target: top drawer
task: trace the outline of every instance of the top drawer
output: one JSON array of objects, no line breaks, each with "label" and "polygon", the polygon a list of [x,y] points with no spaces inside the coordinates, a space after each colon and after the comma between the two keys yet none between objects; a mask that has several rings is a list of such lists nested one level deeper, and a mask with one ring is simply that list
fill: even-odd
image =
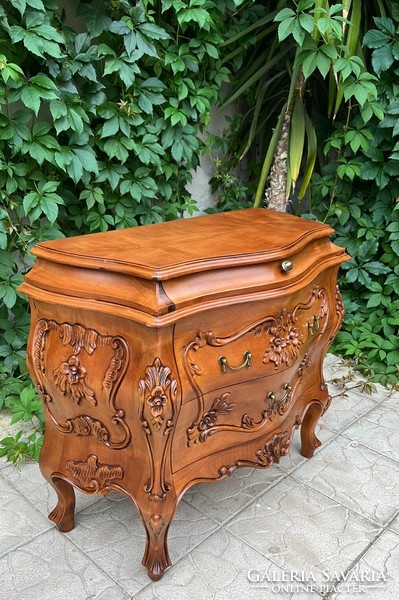
[{"label": "top drawer", "polygon": [[331,326],[333,315],[331,315],[331,290],[327,289],[320,283],[315,282],[292,296],[239,305],[235,305],[190,318],[176,325],[175,340],[175,349],[183,384],[183,403],[211,391],[238,383],[264,377],[270,374],[287,369],[302,357],[313,340]]},{"label": "top drawer", "polygon": [[196,273],[162,282],[164,291],[175,309],[169,316],[178,321],[179,315],[198,313],[219,305],[223,310],[234,302],[243,302],[254,299],[259,295],[267,293],[271,297],[290,293],[293,288],[303,289],[306,284],[314,279],[322,272],[342,262],[342,250],[334,246],[328,238],[311,241],[308,245],[293,253],[285,253],[274,260],[245,266],[239,266]]}]

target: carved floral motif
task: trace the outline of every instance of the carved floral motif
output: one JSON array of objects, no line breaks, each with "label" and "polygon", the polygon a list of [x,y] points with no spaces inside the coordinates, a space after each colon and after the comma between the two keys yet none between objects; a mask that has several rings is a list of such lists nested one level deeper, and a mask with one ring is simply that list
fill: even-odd
[{"label": "carved floral motif", "polygon": [[96,350],[99,340],[104,339],[94,330],[85,328],[78,324],[62,323],[58,328],[59,336],[64,346],[68,345],[72,346],[74,354],[78,354],[83,348],[90,356]]},{"label": "carved floral motif", "polygon": [[80,487],[85,491],[93,493],[105,493],[113,481],[122,479],[124,474],[122,467],[115,465],[107,465],[99,463],[97,456],[93,454],[88,457],[86,461],[81,462],[69,460],[66,464],[66,468],[78,482]]},{"label": "carved floral motif", "polygon": [[127,364],[128,350],[127,345],[124,339],[119,337],[115,337],[111,339],[110,345],[114,351],[103,381],[103,388],[113,389],[118,388],[121,382],[120,374],[125,372]]},{"label": "carved floral motif", "polygon": [[159,431],[164,421],[163,413],[166,405],[169,400],[169,395],[174,398],[177,392],[177,384],[176,380],[170,378],[170,371],[169,367],[164,367],[159,358],[155,358],[152,366],[148,366],[146,370],[146,374],[145,378],[140,380],[139,385],[139,389],[143,395],[147,395],[145,401],[150,410],[151,416],[151,422],[156,432]]},{"label": "carved floral motif", "polygon": [[170,491],[171,486],[166,480],[166,466],[167,454],[171,439],[171,433],[174,428],[174,420],[176,409],[175,405],[178,392],[177,381],[171,378],[171,369],[163,364],[158,356],[151,365],[147,366],[144,377],[139,382],[139,390],[141,394],[141,423],[146,436],[150,460],[150,480],[146,482],[144,488],[148,495],[150,500],[157,501],[163,501],[166,493]]},{"label": "carved floral motif", "polygon": [[[33,339],[33,366],[37,380],[38,388],[48,415],[55,427],[63,433],[79,436],[92,436],[111,448],[124,448],[131,442],[131,433],[124,419],[126,414],[116,406],[116,395],[129,365],[129,350],[126,342],[122,337],[103,336],[95,331],[76,324],[61,323],[40,319],[37,323]],[[63,346],[72,346],[73,353],[53,371],[54,382],[63,395],[69,396],[79,407],[85,399],[93,406],[97,406],[97,399],[94,392],[86,383],[87,370],[82,364],[81,355],[82,349],[91,357],[98,347],[109,347],[112,351],[111,357],[103,379],[102,387],[104,391],[105,399],[112,413],[111,422],[121,428],[122,436],[117,440],[113,440],[107,427],[100,421],[87,414],[83,414],[67,419],[63,422],[56,418],[53,408],[58,403],[46,392],[46,385],[48,378],[45,359],[49,336],[53,331],[61,341]]]},{"label": "carved floral motif", "polygon": [[157,514],[152,514],[149,520],[149,524],[155,535],[159,535],[165,526],[165,524],[163,520],[161,515]]},{"label": "carved floral motif", "polygon": [[189,439],[189,443],[205,442],[208,436],[212,434],[215,430],[214,427],[219,416],[232,411],[236,407],[235,403],[228,403],[231,394],[227,392],[216,398],[213,403],[209,411],[207,411],[203,414],[197,427],[190,431]]},{"label": "carved floral motif", "polygon": [[46,345],[46,336],[49,329],[49,322],[44,319],[40,319],[37,324],[36,327],[33,350],[33,362],[35,370],[37,374],[45,374],[45,364],[44,357]]},{"label": "carved floral motif", "polygon": [[288,366],[299,356],[304,339],[304,335],[296,327],[291,324],[292,315],[287,316],[283,315],[278,326],[270,328],[268,331],[271,336],[268,347],[266,349],[263,356],[263,363],[272,362],[275,366],[275,370],[284,364]]},{"label": "carved floral motif", "polygon": [[97,403],[97,401],[93,390],[87,386],[85,379],[87,372],[85,368],[80,364],[80,360],[78,356],[72,354],[67,361],[61,362],[58,368],[54,370],[54,376],[55,382],[64,395],[69,395],[77,404],[81,404],[83,400],[88,400],[94,407]]},{"label": "carved floral motif", "polygon": [[112,339],[110,336],[102,336],[97,332],[93,330],[85,328],[79,324],[59,323],[51,320],[41,319],[37,323],[35,336],[33,357],[36,370],[44,374],[45,372],[45,359],[44,361],[48,333],[54,331],[58,334],[63,346],[71,346],[73,351],[73,355],[77,355],[84,349],[91,356],[99,345],[108,345]]}]

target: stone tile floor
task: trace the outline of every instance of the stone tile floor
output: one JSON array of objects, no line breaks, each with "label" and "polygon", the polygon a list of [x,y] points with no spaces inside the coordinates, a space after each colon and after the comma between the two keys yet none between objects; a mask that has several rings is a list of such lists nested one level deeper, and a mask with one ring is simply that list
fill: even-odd
[{"label": "stone tile floor", "polygon": [[[76,528],[67,534],[60,533],[46,518],[55,503],[55,497],[33,462],[14,467],[0,458],[0,600],[203,600],[278,600],[282,599],[305,600],[397,600],[399,596],[399,395],[377,385],[376,394],[368,395],[362,391],[362,379],[357,377],[346,385],[352,389],[344,391],[333,381],[347,374],[349,369],[337,358],[329,354],[324,365],[333,403],[318,426],[318,436],[324,444],[309,461],[299,455],[299,436],[297,432],[289,456],[269,470],[240,469],[231,477],[215,484],[204,484],[193,487],[184,496],[170,530],[169,545],[173,565],[159,582],[151,582],[141,564],[145,534],[134,507],[118,493],[100,499],[78,493]],[[0,424],[0,438],[5,436]]]}]

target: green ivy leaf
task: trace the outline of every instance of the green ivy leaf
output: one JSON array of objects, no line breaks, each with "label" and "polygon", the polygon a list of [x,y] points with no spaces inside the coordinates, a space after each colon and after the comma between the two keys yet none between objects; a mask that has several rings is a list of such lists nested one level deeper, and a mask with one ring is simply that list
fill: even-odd
[{"label": "green ivy leaf", "polygon": [[67,108],[64,102],[60,100],[53,100],[50,104],[50,111],[54,120],[60,119],[62,117],[66,116],[67,112]]},{"label": "green ivy leaf", "polygon": [[26,0],[10,0],[11,4],[20,12],[21,16],[23,16],[26,10]]},{"label": "green ivy leaf", "polygon": [[287,19],[294,18],[296,17],[296,13],[290,8],[285,8],[281,10],[280,10],[278,14],[274,17],[274,21],[277,22],[283,22],[287,20]]},{"label": "green ivy leaf", "polygon": [[107,59],[105,64],[104,71],[104,75],[108,75],[113,73],[117,73],[128,89],[132,86],[135,80],[135,75],[141,72],[138,65],[131,61],[123,60],[123,54],[121,58],[117,58]]},{"label": "green ivy leaf", "polygon": [[21,99],[24,105],[28,108],[32,110],[37,117],[39,111],[41,102],[41,98],[40,94],[36,88],[26,85],[23,89],[21,95]]},{"label": "green ivy leaf", "polygon": [[76,184],[82,179],[85,172],[98,174],[98,165],[96,157],[92,149],[88,146],[82,147],[77,146],[70,149],[71,151],[70,162],[66,165],[66,169],[69,175]]},{"label": "green ivy leaf", "polygon": [[138,50],[144,54],[153,57],[158,58],[157,50],[155,46],[148,37],[137,31],[136,34],[136,45]]},{"label": "green ivy leaf", "polygon": [[315,71],[318,66],[318,54],[317,49],[316,51],[310,52],[308,53],[306,57],[303,61],[302,65],[304,77],[308,80],[314,71]]},{"label": "green ivy leaf", "polygon": [[92,148],[87,146],[85,147],[78,147],[72,148],[72,152],[77,156],[78,156],[84,166],[84,169],[89,172],[96,174],[98,174],[98,165],[95,153],[93,152]]},{"label": "green ivy leaf", "polygon": [[363,44],[370,48],[380,48],[390,43],[391,37],[385,33],[378,30],[373,29],[368,31],[365,35],[363,39]]},{"label": "green ivy leaf", "polygon": [[365,264],[364,267],[368,272],[374,275],[378,275],[385,274],[391,272],[391,269],[385,265],[384,265],[378,261],[373,261]]},{"label": "green ivy leaf", "polygon": [[45,93],[45,90],[50,90],[56,93],[51,97],[56,97],[58,94],[58,89],[56,85],[49,77],[42,75],[38,75],[30,78],[29,80],[29,84],[37,89],[42,90],[42,93]]},{"label": "green ivy leaf", "polygon": [[313,33],[314,25],[314,19],[312,15],[303,13],[299,15],[298,20],[301,27],[309,33],[311,34]]},{"label": "green ivy leaf", "polygon": [[43,3],[42,0],[23,0],[26,1],[26,5],[27,4],[31,7],[40,11],[45,11],[45,8]]},{"label": "green ivy leaf", "polygon": [[97,0],[89,4],[81,4],[78,6],[77,15],[85,17],[85,21],[88,31],[93,38],[99,37],[98,36],[111,26],[112,20],[106,13],[104,10],[104,0]]},{"label": "green ivy leaf", "polygon": [[395,36],[396,30],[395,24],[393,22],[390,18],[384,17],[373,17],[373,19],[378,28],[383,32],[390,36]]},{"label": "green ivy leaf", "polygon": [[193,23],[197,23],[199,27],[208,30],[212,21],[210,16],[207,10],[200,8],[195,8],[191,9],[185,9],[178,11],[177,18],[180,25],[188,24]]},{"label": "green ivy leaf", "polygon": [[11,285],[3,283],[0,283],[0,298],[8,309],[12,309],[16,303],[17,300],[17,296],[15,290]]},{"label": "green ivy leaf", "polygon": [[149,38],[156,40],[166,40],[171,39],[170,34],[164,29],[153,23],[147,22],[139,25],[138,30]]},{"label": "green ivy leaf", "polygon": [[128,170],[125,166],[113,164],[107,165],[100,163],[99,166],[99,173],[95,181],[98,183],[101,183],[107,181],[110,186],[112,191],[115,191],[121,180],[128,172]]},{"label": "green ivy leaf", "polygon": [[[295,16],[291,17],[289,17],[281,21],[281,22],[278,28],[278,34],[279,40],[280,42],[285,40],[288,36],[294,32],[295,28],[296,20]],[[291,9],[284,9],[286,10],[290,10],[292,13]]]},{"label": "green ivy leaf", "polygon": [[89,211],[95,204],[99,204],[104,205],[104,193],[102,189],[96,186],[83,191],[80,196],[80,199],[86,200],[86,204]]},{"label": "green ivy leaf", "polygon": [[317,67],[324,79],[326,77],[330,70],[331,64],[330,58],[325,54],[321,51],[317,53]]},{"label": "green ivy leaf", "polygon": [[389,366],[392,365],[399,365],[399,351],[395,350],[396,351],[389,352],[387,355],[387,363]]},{"label": "green ivy leaf", "polygon": [[40,204],[40,208],[43,214],[44,214],[51,225],[55,222],[58,216],[58,204],[63,204],[63,199],[59,195],[55,194],[44,194],[41,199]]},{"label": "green ivy leaf", "polygon": [[114,139],[109,139],[105,142],[104,146],[104,150],[109,158],[116,158],[123,164],[127,159],[129,155],[128,151],[121,141],[121,140],[117,138],[112,138]]},{"label": "green ivy leaf", "polygon": [[372,55],[372,64],[374,69],[378,76],[383,71],[388,70],[392,65],[394,61],[394,58],[391,46],[389,45],[385,45],[375,50]]},{"label": "green ivy leaf", "polygon": [[111,119],[107,120],[102,127],[101,136],[101,138],[110,137],[115,135],[119,130],[119,119],[115,114]]}]

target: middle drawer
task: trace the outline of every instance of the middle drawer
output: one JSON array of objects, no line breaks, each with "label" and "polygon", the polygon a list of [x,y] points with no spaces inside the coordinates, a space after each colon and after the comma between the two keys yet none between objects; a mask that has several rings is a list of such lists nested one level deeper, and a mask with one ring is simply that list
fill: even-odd
[{"label": "middle drawer", "polygon": [[202,315],[188,319],[186,323],[178,325],[176,329],[175,350],[183,385],[183,404],[207,393],[246,381],[254,380],[286,370],[303,357],[313,340],[329,327],[329,305],[327,291],[319,285],[312,284],[289,298],[285,297],[231,306],[222,310],[209,311],[206,316]]}]

